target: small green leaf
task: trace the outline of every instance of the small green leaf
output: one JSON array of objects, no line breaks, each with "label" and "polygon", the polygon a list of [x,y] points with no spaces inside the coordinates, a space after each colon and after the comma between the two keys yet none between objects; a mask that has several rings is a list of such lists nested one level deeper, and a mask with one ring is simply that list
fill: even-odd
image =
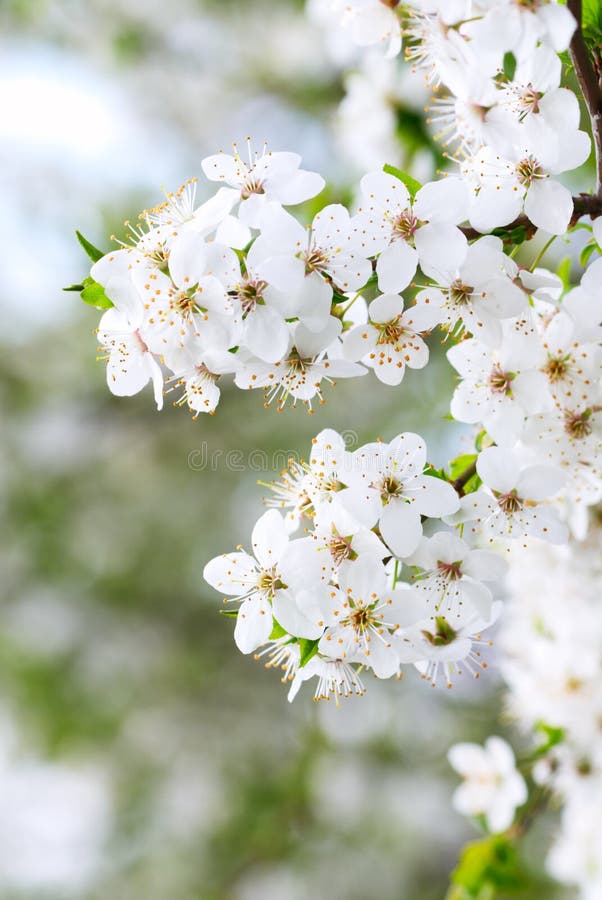
[{"label": "small green leaf", "polygon": [[90,259],[95,262],[102,258],[106,254],[97,248],[78,231],[75,231],[78,241]]},{"label": "small green leaf", "polygon": [[441,480],[448,481],[448,477],[443,469],[438,469],[434,467],[430,464],[426,463],[423,470],[423,474],[426,475],[437,478]]},{"label": "small green leaf", "polygon": [[276,620],[277,619],[273,618],[273,625],[272,630],[269,636],[269,640],[276,640],[282,637],[288,636],[288,634]]},{"label": "small green leaf", "polygon": [[537,747],[537,753],[546,753],[551,749],[564,741],[565,735],[564,729],[560,727],[551,726],[543,722],[538,722],[534,729],[544,737],[544,743]]},{"label": "small green leaf", "polygon": [[100,309],[108,309],[113,307],[113,303],[106,295],[103,287],[92,279],[88,277],[84,281],[84,288],[81,292],[81,299],[87,304]]},{"label": "small green leaf", "polygon": [[332,303],[335,304],[345,303],[349,302],[349,297],[346,296],[335,290],[333,290]]},{"label": "small green leaf", "polygon": [[319,639],[313,640],[302,638],[298,640],[300,651],[300,661],[299,666],[303,668],[318,651],[318,647]]},{"label": "small green leaf", "polygon": [[579,257],[581,266],[586,267],[589,260],[592,254],[597,248],[597,243],[590,243],[585,246],[582,250]]},{"label": "small green leaf", "polygon": [[563,284],[565,291],[571,286],[570,276],[571,264],[571,257],[567,255],[560,263],[557,268],[557,274],[560,278]]},{"label": "small green leaf", "polygon": [[503,72],[508,81],[513,81],[517,65],[517,61],[513,52],[508,51],[504,54],[503,61]]},{"label": "small green leaf", "polygon": [[85,286],[84,284],[74,284],[63,288],[62,290],[68,292],[76,292],[80,293],[84,290]]},{"label": "small green leaf", "polygon": [[220,609],[219,611],[221,615],[232,618],[237,618],[238,614],[238,609],[234,610],[228,609]]},{"label": "small green leaf", "polygon": [[499,890],[505,891],[519,889],[524,885],[524,875],[516,848],[504,835],[493,835],[486,838],[470,843],[463,849],[458,866],[452,874],[452,883],[463,888],[468,898],[476,898],[495,897]]},{"label": "small green leaf", "polygon": [[396,167],[386,163],[383,167],[384,172],[393,176],[402,182],[406,187],[410,195],[410,198],[413,200],[416,194],[422,186],[422,184],[411,176]]},{"label": "small green leaf", "polygon": [[490,446],[491,442],[489,438],[485,429],[482,429],[478,434],[475,439],[475,447],[478,453],[479,453],[483,450],[485,446]]}]

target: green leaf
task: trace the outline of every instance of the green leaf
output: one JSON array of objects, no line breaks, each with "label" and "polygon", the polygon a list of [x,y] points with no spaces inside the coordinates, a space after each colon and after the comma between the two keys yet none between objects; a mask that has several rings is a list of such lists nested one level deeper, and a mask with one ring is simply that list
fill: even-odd
[{"label": "green leaf", "polygon": [[517,61],[513,52],[509,51],[504,54],[503,61],[503,72],[508,81],[513,81],[517,65]]},{"label": "green leaf", "polygon": [[597,243],[590,243],[585,246],[582,250],[579,257],[581,266],[586,267],[589,260],[592,254],[597,248]]},{"label": "green leaf", "polygon": [[273,618],[273,625],[272,630],[269,636],[269,640],[276,640],[280,638],[289,635],[276,620],[277,619]]},{"label": "green leaf", "polygon": [[63,288],[62,290],[68,292],[73,291],[71,292],[76,292],[80,293],[84,290],[85,286],[84,284],[74,284]]},{"label": "green leaf", "polygon": [[488,897],[494,897],[498,891],[520,889],[525,884],[525,878],[516,848],[505,835],[493,835],[467,844],[463,850],[457,867],[452,874],[452,883],[464,889],[466,897],[481,900]]},{"label": "green leaf", "polygon": [[571,266],[571,257],[567,255],[560,263],[557,268],[557,274],[560,278],[563,284],[565,291],[571,286],[570,274]]},{"label": "green leaf", "polygon": [[300,661],[299,666],[303,668],[318,651],[318,647],[319,639],[313,640],[302,638],[298,640],[300,651]]},{"label": "green leaf", "polygon": [[78,241],[90,259],[95,262],[102,258],[106,254],[97,248],[78,231],[75,231]]},{"label": "green leaf", "polygon": [[411,176],[394,166],[386,164],[382,167],[384,172],[393,176],[402,182],[407,188],[411,198],[413,200],[416,194],[422,186],[422,184]]},{"label": "green leaf", "polygon": [[238,609],[234,610],[228,609],[220,609],[219,611],[221,615],[232,618],[237,618],[238,614]]},{"label": "green leaf", "polygon": [[437,478],[441,480],[448,481],[448,478],[443,468],[439,469],[433,467],[430,463],[426,463],[423,470],[423,474],[426,475]]},{"label": "green leaf", "polygon": [[564,729],[560,727],[551,726],[543,722],[538,722],[534,729],[544,737],[544,743],[536,748],[538,753],[546,753],[551,749],[564,741],[565,735]]},{"label": "green leaf", "polygon": [[478,453],[479,453],[483,450],[485,446],[490,446],[491,442],[489,438],[485,429],[482,429],[478,434],[475,439],[475,447]]},{"label": "green leaf", "polygon": [[582,5],[582,31],[587,45],[594,55],[599,54],[599,47],[602,40],[602,5],[599,0],[583,0]]},{"label": "green leaf", "polygon": [[103,287],[91,278],[84,279],[84,288],[81,292],[81,299],[87,304],[100,309],[107,309],[112,308],[114,304],[106,295]]}]

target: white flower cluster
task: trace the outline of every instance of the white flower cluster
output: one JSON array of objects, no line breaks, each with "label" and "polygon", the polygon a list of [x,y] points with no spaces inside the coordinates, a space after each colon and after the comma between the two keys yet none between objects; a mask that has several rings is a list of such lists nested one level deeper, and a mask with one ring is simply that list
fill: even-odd
[{"label": "white flower cluster", "polygon": [[462,175],[471,188],[470,223],[481,233],[511,223],[523,212],[535,226],[557,234],[565,232],[574,210],[571,195],[554,176],[580,166],[590,154],[589,137],[579,129],[579,104],[572,91],[560,87],[561,65],[558,53],[567,49],[577,23],[564,4],[552,2],[518,3],[513,0],[449,0],[445,3],[417,0],[404,4],[382,0],[324,0],[324,5],[358,46],[385,44],[387,56],[398,54],[405,34],[407,58],[424,73],[430,85],[445,94],[435,100],[430,116],[440,138],[457,153]]},{"label": "white flower cluster", "polygon": [[401,675],[401,664],[412,662],[433,685],[442,673],[448,686],[454,674],[466,670],[476,676],[486,665],[481,655],[482,633],[497,619],[500,608],[486,582],[500,578],[506,567],[500,554],[480,549],[453,530],[456,519],[471,521],[486,514],[482,528],[500,538],[523,539],[533,532],[553,542],[564,537],[559,519],[543,500],[556,491],[555,471],[542,466],[517,468],[515,480],[505,451],[493,446],[482,451],[477,462],[485,487],[466,496],[479,508],[462,511],[456,487],[428,466],[426,442],[414,433],[401,433],[389,443],[375,442],[350,451],[339,434],[327,429],[315,438],[308,463],[294,462],[273,486],[272,508],[258,519],[251,538],[253,556],[242,549],[210,560],[203,577],[228,600],[240,601],[236,616],[235,638],[240,651],[268,657],[268,666],[280,666],[293,682],[289,696],[292,700],[304,680],[317,676],[316,699],[364,692],[358,671],[367,667],[378,679]]},{"label": "white flower cluster", "polygon": [[[521,221],[520,229],[542,227],[554,233],[564,232],[574,214],[572,197],[551,175],[578,166],[590,153],[590,139],[578,129],[579,111],[575,94],[559,86],[560,64],[556,51],[566,48],[575,24],[570,12],[558,4],[446,4],[445,17],[435,4],[421,3],[407,20],[409,54],[431,77],[452,91],[445,116],[454,118],[453,132],[462,135],[459,172],[421,186],[391,167],[364,176],[353,215],[339,203],[325,206],[307,226],[283,208],[315,197],[325,184],[318,174],[301,169],[299,155],[285,152],[250,153],[246,164],[239,155],[216,154],[201,163],[207,178],[223,185],[206,203],[195,206],[196,182],[190,182],[158,208],[144,214],[128,245],[97,260],[90,273],[110,307],[101,320],[98,336],[107,360],[107,381],[113,393],[131,396],[152,380],[158,408],[162,405],[165,382],[195,414],[214,411],[220,398],[219,378],[230,374],[239,388],[263,388],[267,402],[322,402],[322,383],[373,371],[384,384],[399,385],[407,368],[423,368],[429,360],[425,336],[437,326],[454,339],[473,337],[450,351],[450,360],[462,377],[451,411],[462,422],[482,422],[494,441],[511,446],[524,432],[525,420],[562,408],[566,434],[591,437],[600,363],[594,309],[599,273],[592,268],[576,295],[567,299],[552,326],[547,322],[560,293],[552,273],[522,271],[505,251],[502,238],[480,233]],[[398,18],[397,4],[345,3],[344,20],[357,23],[363,39],[376,32],[365,21]],[[587,357],[555,359],[577,341]],[[569,392],[578,378],[589,379],[590,391]],[[511,51],[514,71],[504,75],[504,62]],[[553,444],[561,418],[549,423]]]},{"label": "white flower cluster", "polygon": [[533,543],[512,557],[509,579],[510,596],[504,615],[501,642],[504,652],[502,670],[510,690],[509,699],[510,710],[524,729],[553,737],[551,750],[535,765],[534,776],[539,783],[550,788],[564,804],[559,831],[548,857],[549,872],[561,881],[578,885],[583,899],[596,900],[602,895],[602,807],[594,800],[602,795],[602,534],[599,521],[594,520],[585,541],[562,547]]}]

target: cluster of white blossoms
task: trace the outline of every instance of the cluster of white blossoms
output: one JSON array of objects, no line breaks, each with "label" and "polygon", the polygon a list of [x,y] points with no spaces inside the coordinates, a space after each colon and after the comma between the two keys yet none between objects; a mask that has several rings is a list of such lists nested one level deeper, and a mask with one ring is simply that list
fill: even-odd
[{"label": "cluster of white blossoms", "polygon": [[[557,306],[559,292],[552,273],[524,271],[509,256],[505,242],[541,227],[554,234],[563,233],[576,213],[570,192],[552,176],[580,165],[590,154],[590,139],[579,127],[579,104],[573,92],[559,85],[561,66],[557,51],[566,49],[576,24],[570,12],[560,4],[471,3],[415,4],[415,9],[372,1],[341,4],[343,18],[360,42],[370,42],[383,23],[402,20],[408,38],[407,53],[435,85],[444,85],[449,94],[436,107],[457,146],[458,171],[422,185],[390,166],[364,175],[353,211],[339,204],[326,205],[309,223],[287,210],[317,196],[325,184],[319,174],[300,169],[300,156],[291,152],[250,151],[246,163],[239,154],[220,153],[201,162],[206,180],[222,185],[210,199],[196,206],[196,181],[191,181],[154,210],[144,212],[126,244],[96,261],[90,274],[106,308],[98,332],[111,391],[130,396],[152,381],[159,408],[165,391],[179,391],[176,401],[195,413],[214,412],[220,397],[220,379],[229,376],[240,389],[264,389],[267,403],[323,401],[323,385],[372,371],[386,384],[399,385],[407,368],[423,368],[429,359],[425,337],[436,326],[452,341],[472,336],[449,355],[464,380],[451,410],[462,421],[482,421],[495,442],[511,418],[510,444],[528,416],[548,412],[539,390],[547,359],[527,360],[539,337],[539,354],[547,336],[566,341],[571,327],[585,345],[597,338],[587,299],[564,305],[556,325],[548,327],[545,302]],[[593,301],[594,273],[581,290]],[[542,392],[555,402],[554,388]]]},{"label": "cluster of white blossoms", "polygon": [[314,440],[308,462],[294,461],[273,485],[269,510],[257,521],[251,537],[251,554],[243,549],[214,558],[205,567],[204,578],[229,601],[237,601],[235,639],[240,650],[267,659],[267,666],[283,668],[284,680],[293,680],[288,698],[293,699],[303,681],[317,676],[316,699],[364,693],[361,671],[369,670],[378,678],[400,677],[403,664],[412,664],[434,685],[441,676],[449,687],[454,676],[466,670],[476,677],[487,664],[481,652],[490,642],[482,633],[494,623],[501,610],[487,583],[502,577],[507,566],[501,554],[477,546],[474,537],[484,531],[503,544],[535,534],[552,542],[565,539],[565,528],[547,500],[559,490],[558,470],[545,465],[508,467],[508,452],[494,446],[481,450],[476,465],[482,487],[460,498],[464,490],[428,465],[425,441],[414,433],[401,433],[389,443],[379,441],[348,451],[340,434],[325,429]]},{"label": "cluster of white blossoms", "polygon": [[[423,369],[429,361],[429,335],[438,328],[458,381],[449,406],[452,418],[474,429],[474,448],[438,471],[428,464],[424,439],[408,432],[352,450],[329,428],[315,437],[308,461],[290,463],[252,532],[251,546],[210,560],[203,576],[233,607],[238,649],[282,670],[292,700],[305,680],[317,678],[316,699],[362,694],[367,672],[379,678],[401,677],[403,665],[415,666],[432,685],[487,666],[482,653],[501,608],[490,586],[510,566],[512,598],[504,619],[505,675],[510,685],[513,711],[525,727],[553,735],[532,775],[565,801],[561,832],[549,856],[549,870],[560,879],[577,883],[587,900],[602,896],[602,818],[590,794],[602,791],[602,616],[599,611],[601,526],[590,527],[602,498],[602,258],[602,192],[573,198],[561,178],[587,161],[591,149],[574,92],[561,85],[561,54],[570,47],[600,146],[600,87],[571,9],[555,0],[313,0],[327,29],[340,31],[359,47],[381,47],[391,59],[401,52],[435,95],[428,121],[444,144],[451,172],[424,184],[389,164],[362,177],[352,208],[330,203],[309,220],[307,201],[318,196],[325,182],[290,152],[216,154],[201,162],[205,178],[220,185],[212,197],[197,206],[194,180],[142,217],[122,248],[103,256],[82,239],[95,261],[82,298],[105,309],[98,332],[112,393],[133,395],[152,381],[159,409],[167,389],[195,414],[215,411],[225,376],[242,389],[263,388],[267,404],[323,402],[324,384],[370,372],[384,385],[400,386],[407,368]],[[450,762],[465,779],[455,795],[458,810],[483,817],[491,833],[507,830],[528,793],[508,745],[491,737],[483,748],[467,743],[451,749]],[[577,225],[588,232],[579,284],[539,265],[553,240]],[[527,268],[521,247],[540,229],[550,236]],[[368,107],[361,82],[351,109],[352,119]],[[383,107],[379,128],[390,131],[392,111]],[[380,151],[366,144],[368,159]]]},{"label": "cluster of white blossoms", "polygon": [[602,808],[591,798],[600,797],[602,790],[602,544],[602,527],[598,516],[593,516],[587,539],[560,548],[534,542],[520,552],[513,554],[509,577],[509,596],[502,623],[500,641],[503,651],[502,672],[509,686],[508,702],[510,711],[524,730],[546,736],[550,746],[533,770],[534,779],[564,804],[558,833],[547,859],[549,872],[561,881],[578,884],[583,897],[594,900],[602,895]]}]

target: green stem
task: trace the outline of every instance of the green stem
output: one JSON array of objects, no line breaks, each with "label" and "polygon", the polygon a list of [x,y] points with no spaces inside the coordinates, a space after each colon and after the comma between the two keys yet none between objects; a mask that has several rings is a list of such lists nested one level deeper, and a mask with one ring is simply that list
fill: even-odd
[{"label": "green stem", "polygon": [[542,259],[545,254],[549,248],[556,239],[557,235],[552,235],[549,239],[540,250],[536,256],[530,268],[530,270],[532,273]]}]

